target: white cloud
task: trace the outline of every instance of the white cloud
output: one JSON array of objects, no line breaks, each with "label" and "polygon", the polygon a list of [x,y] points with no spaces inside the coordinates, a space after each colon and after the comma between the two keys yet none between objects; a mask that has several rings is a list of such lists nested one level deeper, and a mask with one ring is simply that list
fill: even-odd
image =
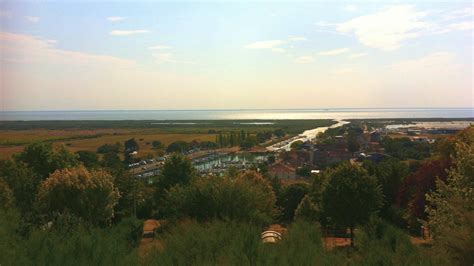
[{"label": "white cloud", "polygon": [[443,18],[445,20],[451,20],[469,17],[472,17],[474,11],[472,7],[467,7],[465,8],[459,9],[451,11],[444,15]]},{"label": "white cloud", "polygon": [[417,59],[406,60],[396,63],[391,66],[392,69],[408,72],[412,71],[417,72],[421,70],[425,71],[430,70],[437,69],[435,70],[451,69],[454,65],[455,54],[448,52],[436,52]]},{"label": "white cloud", "polygon": [[289,38],[289,41],[306,41],[307,39],[308,38],[297,36],[293,36]]},{"label": "white cloud", "polygon": [[30,22],[34,23],[38,23],[40,21],[40,17],[34,16],[26,16],[25,18]]},{"label": "white cloud", "polygon": [[368,56],[367,55],[369,54],[365,53],[354,53],[356,54],[352,54],[348,57],[352,59]]},{"label": "white cloud", "polygon": [[325,21],[320,21],[318,22],[317,22],[313,25],[320,27],[328,27],[338,25],[334,23],[330,23]]},{"label": "white cloud", "polygon": [[172,53],[159,53],[157,54],[153,54],[152,56],[158,64],[159,63],[165,63],[174,62],[173,55]]},{"label": "white cloud", "polygon": [[448,25],[448,29],[455,30],[470,30],[474,28],[474,22],[470,21],[468,22],[463,22],[450,24]]},{"label": "white cloud", "polygon": [[324,55],[328,56],[333,55],[337,55],[349,52],[349,48],[341,48],[339,49],[329,50],[327,51],[319,52],[319,55]]},{"label": "white cloud", "polygon": [[44,40],[33,36],[6,32],[0,32],[0,49],[2,52],[1,60],[6,62],[21,63],[28,65],[34,64],[51,65],[72,65],[92,67],[101,67],[106,66],[115,68],[119,67],[131,67],[135,66],[135,62],[128,60],[106,55],[99,55],[72,51],[62,50],[55,47],[54,48],[55,40]]},{"label": "white cloud", "polygon": [[358,7],[355,5],[350,4],[345,6],[344,5],[344,10],[350,12],[354,12],[358,10]]},{"label": "white cloud", "polygon": [[105,19],[107,20],[109,20],[107,21],[114,23],[112,22],[117,22],[122,21],[126,18],[125,17],[115,16],[110,16]]},{"label": "white cloud", "polygon": [[428,13],[417,11],[413,6],[407,5],[394,5],[373,14],[361,16],[340,24],[336,28],[337,32],[348,33],[353,33],[357,38],[359,42],[367,46],[383,50],[394,50],[400,47],[404,41],[417,37],[432,25],[422,20]]},{"label": "white cloud", "polygon": [[150,31],[148,30],[140,29],[138,30],[114,30],[110,32],[110,35],[117,36],[127,36],[131,35],[140,34],[149,33]]},{"label": "white cloud", "polygon": [[154,45],[156,46],[151,46],[147,48],[150,50],[162,50],[171,49],[171,47],[170,46],[162,45]]},{"label": "white cloud", "polygon": [[271,51],[273,52],[280,53],[284,53],[287,51],[285,49],[281,48],[280,48],[276,47],[278,48],[272,48]]},{"label": "white cloud", "polygon": [[314,61],[314,58],[311,56],[300,56],[302,57],[298,57],[294,59],[294,62],[297,63],[302,64],[306,64],[310,63]]},{"label": "white cloud", "polygon": [[267,41],[261,41],[248,44],[244,46],[247,49],[272,49],[284,43],[282,40],[271,40]]}]

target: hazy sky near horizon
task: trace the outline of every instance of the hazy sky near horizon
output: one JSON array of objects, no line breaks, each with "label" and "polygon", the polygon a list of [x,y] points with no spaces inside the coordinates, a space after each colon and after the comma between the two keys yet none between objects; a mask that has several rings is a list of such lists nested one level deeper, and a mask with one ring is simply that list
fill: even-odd
[{"label": "hazy sky near horizon", "polygon": [[82,1],[60,2],[0,2],[0,110],[65,110],[166,109],[307,108],[366,107],[473,107],[474,100],[473,85],[473,5],[471,1],[439,2],[413,1],[409,4],[399,1],[357,2],[249,2],[168,2],[146,1],[142,2]]}]

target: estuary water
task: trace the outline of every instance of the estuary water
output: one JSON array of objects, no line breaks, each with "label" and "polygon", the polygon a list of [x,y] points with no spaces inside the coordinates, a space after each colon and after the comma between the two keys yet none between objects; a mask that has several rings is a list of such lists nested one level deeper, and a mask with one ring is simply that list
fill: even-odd
[{"label": "estuary water", "polygon": [[0,121],[11,121],[22,120],[26,121],[39,120],[255,120],[302,119],[331,119],[340,120],[357,118],[357,119],[380,118],[474,118],[474,108],[334,108],[332,109],[259,109],[225,110],[221,109],[217,110],[118,110],[106,111],[102,110],[94,111],[0,111]]}]

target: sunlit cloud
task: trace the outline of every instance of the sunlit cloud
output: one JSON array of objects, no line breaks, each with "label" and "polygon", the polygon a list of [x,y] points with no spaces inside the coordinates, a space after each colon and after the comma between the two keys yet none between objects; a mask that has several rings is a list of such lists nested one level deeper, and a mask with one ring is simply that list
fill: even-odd
[{"label": "sunlit cloud", "polygon": [[109,20],[107,21],[114,23],[112,22],[117,22],[122,21],[126,18],[125,17],[115,16],[110,16],[105,19],[107,20]]},{"label": "sunlit cloud", "polygon": [[365,53],[354,53],[356,54],[352,54],[348,57],[352,59],[368,56],[367,55],[369,54]]},{"label": "sunlit cloud", "polygon": [[281,48],[272,48],[271,51],[273,52],[280,53],[284,53],[287,51],[285,49]]},{"label": "sunlit cloud", "polygon": [[474,28],[474,22],[472,21],[467,21],[465,22],[464,22],[449,24],[447,27],[452,30],[470,30]]},{"label": "sunlit cloud", "polygon": [[0,32],[0,49],[2,52],[2,57],[0,57],[1,61],[27,64],[58,65],[63,65],[67,66],[74,65],[92,67],[101,67],[105,66],[112,67],[132,67],[136,65],[133,61],[106,55],[101,55],[79,52],[57,49],[59,48],[54,47],[56,40],[44,40],[33,36],[6,32]]},{"label": "sunlit cloud", "polygon": [[469,17],[473,17],[474,11],[472,7],[467,7],[465,8],[459,9],[448,12],[445,14],[444,14],[443,18],[444,20],[448,20],[461,19]]},{"label": "sunlit cloud", "polygon": [[158,64],[159,63],[165,63],[174,62],[173,55],[172,53],[156,53],[158,54],[153,54],[152,56]]},{"label": "sunlit cloud", "polygon": [[336,28],[338,32],[347,33],[353,33],[361,44],[371,47],[388,51],[397,49],[407,40],[415,38],[421,35],[423,30],[425,30],[432,25],[422,19],[426,18],[427,12],[421,12],[416,10],[413,6],[407,5],[396,5],[384,9],[375,13],[358,17],[343,23],[340,23]]},{"label": "sunlit cloud", "polygon": [[293,36],[289,38],[289,41],[306,41],[307,39],[307,38],[299,36]]},{"label": "sunlit cloud", "polygon": [[34,16],[26,16],[25,18],[30,22],[34,23],[38,23],[40,21],[40,17]]},{"label": "sunlit cloud", "polygon": [[298,57],[294,59],[294,61],[295,63],[304,64],[312,63],[314,60],[315,59],[311,56],[300,56],[302,57]]},{"label": "sunlit cloud", "polygon": [[405,72],[410,71],[418,71],[422,69],[426,70],[433,69],[437,69],[439,70],[449,68],[451,68],[456,65],[454,64],[455,54],[448,52],[437,52],[425,56],[420,58],[401,61],[392,65],[392,69],[401,70]]},{"label": "sunlit cloud", "polygon": [[151,32],[152,31],[141,29],[139,30],[114,30],[110,32],[110,35],[117,36],[126,36],[139,34],[143,34]]},{"label": "sunlit cloud", "polygon": [[341,49],[336,49],[332,50],[324,51],[317,53],[320,55],[329,56],[333,55],[337,55],[349,52],[351,50],[348,48],[339,48]]}]

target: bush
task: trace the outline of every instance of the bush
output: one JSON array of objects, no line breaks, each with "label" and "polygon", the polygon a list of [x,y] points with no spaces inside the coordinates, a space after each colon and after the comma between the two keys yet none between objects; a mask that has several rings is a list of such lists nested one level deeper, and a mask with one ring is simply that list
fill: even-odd
[{"label": "bush", "polygon": [[73,215],[91,224],[107,224],[114,215],[114,207],[117,203],[120,196],[118,189],[114,186],[112,177],[106,172],[102,170],[95,170],[89,171],[82,166],[76,168],[59,170],[50,175],[40,186],[37,197],[37,203],[38,209],[48,221],[56,215],[65,213]]},{"label": "bush", "polygon": [[112,153],[119,153],[121,149],[121,144],[119,143],[115,143],[117,144],[105,144],[99,147],[98,146],[97,153],[101,154]]},{"label": "bush", "polygon": [[284,235],[282,241],[274,244],[263,244],[260,239],[261,228],[247,223],[214,221],[208,224],[188,223],[176,227],[160,238],[166,248],[162,251],[156,251],[149,254],[146,264],[172,265],[302,265],[337,264],[335,256],[324,253],[321,242],[321,235],[318,227],[314,224],[302,222],[294,223],[289,229],[288,233]]},{"label": "bush", "polygon": [[5,265],[138,265],[138,257],[135,252],[133,239],[130,239],[130,235],[135,235],[136,227],[129,225],[142,223],[138,221],[127,221],[111,228],[86,227],[79,225],[67,225],[59,222],[61,218],[49,228],[39,228],[33,229],[29,236],[21,239],[16,233],[19,228],[20,221],[18,216],[13,212],[2,213],[0,215],[0,246],[2,251],[0,254],[0,264]]},{"label": "bush", "polygon": [[359,248],[360,261],[357,262],[363,265],[412,265],[419,264],[422,262],[429,262],[422,255],[419,249],[412,244],[408,234],[384,221],[379,218],[372,217],[368,224],[356,230],[356,241]]},{"label": "bush", "polygon": [[265,224],[271,222],[274,214],[275,196],[271,186],[268,181],[258,174],[253,172],[242,174],[234,179],[217,177],[201,177],[194,179],[188,186],[176,186],[170,189],[165,198],[167,209],[165,212],[168,216],[177,218],[186,216],[201,221],[207,221],[214,218],[223,219],[230,219],[238,221],[244,221],[259,224]]}]

